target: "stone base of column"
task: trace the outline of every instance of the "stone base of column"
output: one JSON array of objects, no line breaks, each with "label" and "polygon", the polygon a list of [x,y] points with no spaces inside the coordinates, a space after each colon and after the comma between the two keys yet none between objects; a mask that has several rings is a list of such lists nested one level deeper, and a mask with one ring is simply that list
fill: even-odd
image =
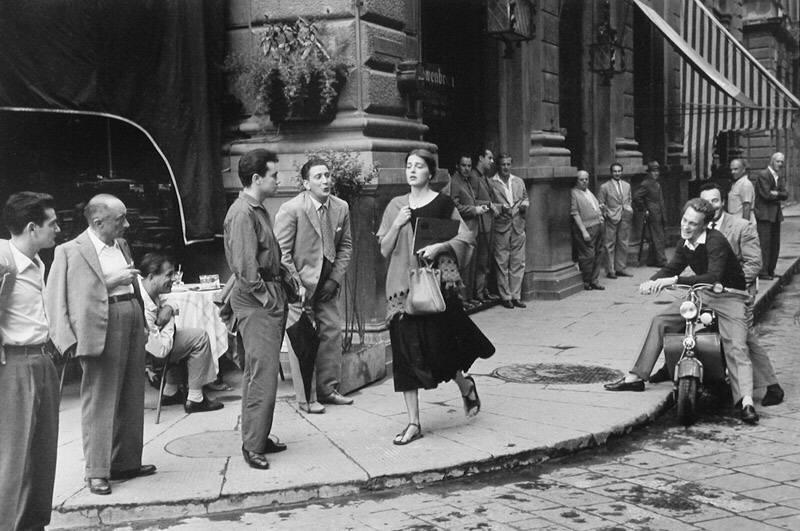
[{"label": "stone base of column", "polygon": [[581,275],[575,264],[571,263],[556,264],[547,269],[527,271],[523,280],[523,299],[560,300],[583,290],[583,284]]}]

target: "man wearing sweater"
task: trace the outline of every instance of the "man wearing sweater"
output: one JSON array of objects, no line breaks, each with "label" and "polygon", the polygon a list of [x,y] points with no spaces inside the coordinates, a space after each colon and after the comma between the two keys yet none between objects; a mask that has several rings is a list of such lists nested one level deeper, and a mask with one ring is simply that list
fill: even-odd
[{"label": "man wearing sweater", "polygon": [[570,213],[572,220],[572,231],[573,247],[581,273],[585,290],[605,290],[603,286],[599,285],[598,281],[603,245],[603,218],[598,200],[589,189],[589,173],[583,170],[577,172],[576,185],[571,191],[571,202]]},{"label": "man wearing sweater", "polygon": [[[684,242],[678,245],[671,261],[638,288],[641,294],[658,294],[663,288],[677,284],[720,283],[725,287],[742,291],[746,289],[745,278],[740,263],[724,235],[715,229],[707,229],[707,221],[714,218],[714,207],[705,199],[695,198],[688,201],[684,207],[681,222],[681,236]],[[705,304],[716,312],[735,403],[741,402],[741,417],[744,422],[754,424],[759,421],[753,403],[753,381],[752,366],[746,346],[747,336],[746,297],[731,293],[716,294],[707,290],[703,294]],[[627,376],[618,381],[605,385],[606,389],[612,391],[644,391],[644,381],[648,379],[663,346],[663,333],[671,331],[681,332],[685,321],[679,314],[680,299],[652,318],[648,333],[635,364]],[[691,268],[695,275],[681,275],[686,266]]]}]

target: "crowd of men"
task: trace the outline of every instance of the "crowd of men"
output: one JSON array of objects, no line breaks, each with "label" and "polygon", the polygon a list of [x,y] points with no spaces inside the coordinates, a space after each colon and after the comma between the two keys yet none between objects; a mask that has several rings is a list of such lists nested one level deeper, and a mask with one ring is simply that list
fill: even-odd
[{"label": "crowd of men", "polygon": [[[171,290],[175,261],[164,254],[147,254],[136,267],[123,235],[128,225],[124,202],[106,193],[94,197],[85,205],[86,231],[56,248],[48,279],[38,252],[54,247],[59,228],[51,195],[23,191],[9,197],[2,215],[12,238],[0,242],[0,397],[13,407],[0,408],[0,478],[0,519],[15,529],[40,528],[49,523],[56,461],[59,395],[52,350],[79,360],[82,371],[80,390],[85,478],[92,494],[111,494],[111,481],[155,474],[157,467],[142,463],[145,352],[168,361],[171,369],[185,359],[188,375],[185,395],[179,375],[168,370],[161,404],[182,404],[188,414],[222,409],[223,404],[206,396],[202,389],[216,378],[208,336],[201,330],[176,328],[177,309],[162,303],[161,295]],[[277,191],[277,155],[258,148],[243,155],[238,164],[243,190],[229,210],[224,223],[225,254],[232,273],[226,300],[245,348],[241,423],[243,459],[253,468],[269,469],[267,454],[286,450],[286,445],[270,436],[276,396],[279,355],[285,325],[307,315],[313,321],[319,346],[311,390],[295,383],[299,408],[308,413],[324,413],[326,405],[350,405],[354,401],[339,392],[341,373],[341,318],[336,300],[353,251],[348,204],[332,195],[330,169],[325,161],[311,158],[301,169],[303,192],[280,207],[274,225],[262,202]],[[781,201],[787,198],[783,153],[775,153],[766,169],[748,179],[746,162],[738,158],[730,163],[735,182],[728,196],[728,212],[719,187],[708,186],[682,210],[681,242],[669,263],[664,252],[664,205],[657,161],[647,164],[648,175],[633,195],[619,163],[611,165],[611,179],[594,195],[589,189],[589,172],[578,171],[570,208],[577,261],[587,290],[603,290],[598,281],[601,256],[605,251],[607,278],[631,276],[627,271],[628,242],[634,207],[643,211],[651,240],[649,264],[661,269],[639,288],[642,293],[654,293],[671,284],[719,281],[732,288],[754,291],[756,277],[773,278],[780,243]],[[478,243],[472,260],[461,265],[467,299],[491,300],[493,288],[505,308],[525,308],[520,292],[525,269],[526,213],[530,203],[524,181],[511,173],[512,156],[501,152],[495,168],[493,152],[484,148],[473,161],[469,155],[460,156],[448,192]],[[767,386],[762,406],[780,403],[784,398],[768,356],[752,329],[752,306],[719,296],[710,303],[718,312],[734,394],[746,422],[758,422],[752,399],[753,387]],[[664,379],[663,371],[650,375],[661,348],[661,333],[676,322],[673,306],[656,316],[631,374],[605,387],[614,391],[643,391],[644,381]],[[692,277],[680,276],[687,264],[696,272]]]}]

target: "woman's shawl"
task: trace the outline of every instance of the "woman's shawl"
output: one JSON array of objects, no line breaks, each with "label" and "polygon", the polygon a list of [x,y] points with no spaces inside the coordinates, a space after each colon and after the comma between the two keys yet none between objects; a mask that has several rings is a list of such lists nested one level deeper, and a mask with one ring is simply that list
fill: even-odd
[{"label": "woman's shawl", "polygon": [[[402,226],[398,232],[397,240],[390,256],[386,275],[387,321],[403,310],[409,287],[409,270],[419,267],[416,257],[413,252],[413,231],[410,222]],[[457,235],[447,242],[461,269],[470,261],[475,242],[475,238],[461,217],[457,209],[453,208],[451,219],[459,221],[459,229]],[[377,236],[379,243],[387,233],[402,208],[409,205],[409,194],[393,198],[385,209]]]}]

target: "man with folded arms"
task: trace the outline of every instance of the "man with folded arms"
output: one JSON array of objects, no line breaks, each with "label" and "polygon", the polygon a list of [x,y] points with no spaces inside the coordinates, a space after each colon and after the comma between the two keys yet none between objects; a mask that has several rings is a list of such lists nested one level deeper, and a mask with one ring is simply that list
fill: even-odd
[{"label": "man with folded arms", "polygon": [[337,297],[352,255],[352,240],[348,203],[331,195],[332,183],[329,169],[325,161],[312,157],[302,167],[300,171],[304,191],[282,205],[276,215],[275,234],[280,247],[283,264],[303,288],[302,300],[290,309],[290,319],[299,318],[301,306],[310,310],[316,322],[319,345],[315,362],[315,391],[310,392],[311,398],[306,401],[296,357],[290,357],[299,407],[309,413],[324,413],[325,408],[319,404],[350,405],[354,400],[341,395],[338,390],[341,378],[342,348],[342,320]]},{"label": "man with folded arms", "polygon": [[753,182],[755,190],[755,215],[762,254],[762,270],[758,277],[767,280],[773,280],[780,249],[780,228],[783,218],[781,202],[788,199],[786,178],[783,174],[785,158],[783,153],[777,152],[772,155],[767,168],[757,173]]},{"label": "man with folded arms", "polygon": [[[142,258],[139,268],[143,276],[139,281],[144,305],[145,321],[148,332],[148,338],[145,348],[147,352],[159,359],[167,359],[171,366],[165,375],[164,395],[161,399],[162,405],[183,404],[186,413],[208,412],[222,409],[224,405],[220,402],[206,397],[203,392],[203,386],[211,383],[215,380],[216,374],[209,338],[204,330],[196,328],[176,328],[174,316],[178,313],[172,306],[160,303],[160,295],[171,292],[175,270],[173,261],[164,255],[157,253],[148,253]],[[179,380],[176,364],[186,358],[188,377],[188,393],[185,399],[178,386]]]},{"label": "man with folded arms", "polygon": [[124,203],[113,195],[99,194],[90,199],[83,212],[90,227],[76,238],[57,247],[45,294],[45,302],[53,344],[64,354],[72,353],[79,359],[83,374],[80,387],[83,445],[87,485],[92,493],[102,495],[112,494],[109,480],[127,479],[156,473],[155,465],[142,465],[144,397],[143,377],[145,361],[145,324],[137,275],[127,242],[121,237],[129,226]]},{"label": "man with folded arms", "polygon": [[[744,273],[738,259],[724,235],[715,229],[707,229],[708,224],[714,217],[714,207],[705,199],[695,198],[688,201],[684,207],[681,222],[681,237],[684,241],[678,244],[672,260],[638,288],[641,294],[658,294],[663,288],[676,284],[692,285],[700,283],[721,283],[724,287],[742,291],[746,288]],[[754,408],[752,366],[746,346],[748,329],[745,297],[732,293],[714,293],[707,289],[702,295],[704,304],[716,312],[735,403],[741,403],[741,418],[745,423],[756,424],[759,418]],[[633,369],[621,380],[605,385],[606,389],[612,391],[644,391],[644,381],[649,378],[663,345],[664,332],[678,332],[683,330],[684,320],[678,311],[682,300],[677,300],[652,319],[648,333]],[[691,267],[694,275],[681,275],[687,266]]]},{"label": "man with folded arms", "polygon": [[59,403],[58,382],[55,366],[44,350],[49,336],[43,297],[45,267],[38,255],[39,250],[53,247],[59,230],[51,196],[32,192],[19,192],[9,197],[3,212],[4,223],[11,234],[11,240],[0,239],[0,403],[0,527],[6,529],[43,529],[50,521],[57,452]]}]

